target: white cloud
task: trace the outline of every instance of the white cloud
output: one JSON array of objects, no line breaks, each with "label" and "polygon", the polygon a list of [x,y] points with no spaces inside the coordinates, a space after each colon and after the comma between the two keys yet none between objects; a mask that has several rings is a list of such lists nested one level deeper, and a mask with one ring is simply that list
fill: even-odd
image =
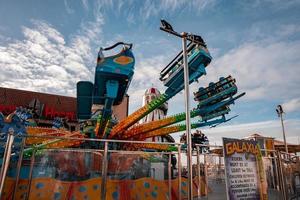
[{"label": "white cloud", "polygon": [[282,107],[283,107],[284,112],[288,113],[293,112],[300,112],[300,98],[294,98],[296,99],[292,99],[284,103],[283,103]]},{"label": "white cloud", "polygon": [[212,7],[216,4],[216,1],[212,0],[197,0],[193,1],[185,0],[165,0],[158,2],[156,1],[146,0],[140,10],[141,17],[142,16],[144,16],[143,20],[146,20],[153,16],[157,16],[162,13],[177,13],[177,14],[184,9],[188,12],[189,11],[195,11],[195,14],[205,9]]},{"label": "white cloud", "polygon": [[293,0],[287,1],[284,3],[283,4],[281,0],[255,0],[251,1],[239,1],[240,6],[241,4],[243,9],[248,9],[261,7],[266,6],[270,7],[275,10],[282,10],[286,9],[300,5],[300,1],[298,0]]},{"label": "white cloud", "polygon": [[260,43],[269,43],[269,44],[278,42],[279,41],[285,41],[298,36],[300,31],[300,27],[299,24],[291,22],[292,23],[285,23],[285,24],[279,21],[273,20],[261,20],[255,22],[251,24],[249,28],[244,30],[245,31],[241,32],[243,35],[247,34],[247,37],[243,37],[244,42],[245,41],[252,41],[250,42],[260,41]]},{"label": "white cloud", "polygon": [[97,4],[105,11],[109,11],[113,10],[115,15],[117,16],[121,15],[125,15],[125,19],[130,23],[134,25],[136,21],[142,21],[151,20],[151,17],[159,17],[163,15],[178,15],[181,11],[188,12],[193,11],[196,15],[205,9],[211,8],[218,2],[215,0],[196,0],[192,1],[188,0],[161,0],[157,1],[149,0],[142,1],[138,0],[127,0],[125,4],[123,0],[99,0]]},{"label": "white cloud", "polygon": [[164,92],[165,88],[163,88],[163,84],[158,80],[160,70],[163,68],[163,64],[166,63],[166,58],[163,56],[153,56],[155,57],[145,58],[144,59],[140,58],[138,59],[136,64],[135,65],[135,70],[134,74],[133,79],[128,92],[130,96],[130,110],[133,111],[141,107],[142,103],[142,98],[146,89],[151,87],[155,87],[159,89],[162,93]]},{"label": "white cloud", "polygon": [[62,34],[48,23],[40,21],[33,21],[34,28],[24,27],[22,29],[24,36],[24,40],[19,40],[9,43],[5,46],[0,46],[0,63],[1,67],[0,81],[0,85],[4,87],[9,87],[30,90],[75,96],[76,86],[77,81],[82,80],[92,80],[93,72],[88,66],[95,66],[96,51],[94,48],[95,44],[99,45],[100,42],[101,28],[103,24],[103,20],[100,14],[95,17],[95,21],[87,22],[81,25],[81,29],[69,38],[65,38]]}]

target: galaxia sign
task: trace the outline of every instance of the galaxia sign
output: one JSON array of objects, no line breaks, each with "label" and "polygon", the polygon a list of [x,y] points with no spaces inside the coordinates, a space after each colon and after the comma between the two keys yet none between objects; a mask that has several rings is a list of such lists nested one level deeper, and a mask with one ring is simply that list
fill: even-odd
[{"label": "galaxia sign", "polygon": [[244,200],[248,199],[255,200],[266,199],[265,188],[265,178],[260,151],[256,141],[250,140],[242,140],[227,138],[223,138],[225,166],[226,179],[227,193],[227,199],[232,200]]},{"label": "galaxia sign", "polygon": [[225,148],[226,151],[225,151],[227,155],[230,155],[236,153],[250,153],[256,155],[260,152],[259,151],[258,148],[256,144],[257,142],[245,140],[233,140],[233,141],[226,143]]}]

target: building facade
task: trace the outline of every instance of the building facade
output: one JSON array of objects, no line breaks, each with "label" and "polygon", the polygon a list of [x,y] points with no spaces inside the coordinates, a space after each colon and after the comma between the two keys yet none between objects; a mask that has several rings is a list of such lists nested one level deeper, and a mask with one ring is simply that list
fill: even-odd
[{"label": "building facade", "polygon": [[[75,97],[64,96],[52,94],[43,93],[39,92],[28,91],[16,89],[0,87],[0,110],[5,116],[15,111],[17,107],[21,107],[30,108],[34,110],[37,115],[36,118],[38,124],[46,126],[52,124],[52,120],[56,117],[67,118],[71,126],[77,126],[77,103]],[[113,107],[113,113],[118,120],[122,120],[128,116],[128,109],[129,97],[130,96],[126,95],[123,101],[120,105]]]}]

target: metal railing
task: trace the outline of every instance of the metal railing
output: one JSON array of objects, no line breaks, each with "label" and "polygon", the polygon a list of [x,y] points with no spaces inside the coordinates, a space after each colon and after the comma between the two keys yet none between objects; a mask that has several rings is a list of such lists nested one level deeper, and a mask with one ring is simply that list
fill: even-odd
[{"label": "metal railing", "polygon": [[[83,195],[77,191],[84,190],[98,199],[106,199],[110,194],[117,198],[120,193],[114,193],[117,187],[121,191],[129,188],[131,195],[135,192],[139,195],[143,193],[168,199],[186,199],[188,194],[187,158],[186,151],[181,143],[166,143],[135,141],[111,140],[80,138],[72,138],[48,136],[23,136],[11,132],[6,135],[5,150],[2,154],[0,181],[0,198],[11,195],[11,199],[19,199],[23,194],[23,199],[31,199],[40,193],[39,185],[43,185],[46,194],[47,181],[57,188],[51,187],[55,191],[60,188],[69,190],[64,195]],[[202,199],[212,199],[224,196],[226,191],[224,167],[224,159],[220,153],[223,146],[205,145],[195,145],[192,154],[191,167],[192,165],[193,198]],[[270,197],[284,199],[297,199],[300,195],[300,186],[295,183],[295,177],[300,178],[300,165],[298,156],[287,155],[283,152],[262,150],[265,154],[264,159],[265,170],[268,176],[269,193]],[[62,148],[52,146],[41,148],[37,145],[29,146],[25,143],[32,138],[38,138],[42,140],[79,141],[83,144],[87,143],[87,146],[79,146],[75,148],[66,147]],[[139,145],[137,144],[168,145],[177,146],[177,151],[164,152],[133,150],[128,150],[126,145]],[[84,186],[90,188],[97,187],[97,194]],[[57,193],[52,191],[51,196]],[[145,185],[141,186],[141,180]],[[27,149],[31,150],[29,154]]]},{"label": "metal railing", "polygon": [[[17,135],[12,132],[7,134],[6,144],[1,169],[1,194],[0,192],[2,198],[5,194],[5,186],[8,186],[7,181],[11,181],[13,178],[12,199],[19,199],[17,195],[19,188],[20,181],[25,179],[20,177],[25,174],[23,168],[27,168],[27,189],[25,193],[25,199],[29,199],[32,198],[32,194],[36,189],[34,185],[36,182],[36,174],[41,173],[40,168],[40,164],[46,161],[40,161],[47,159],[62,156],[59,154],[73,156],[72,152],[79,152],[82,154],[86,153],[84,156],[90,164],[92,160],[88,158],[92,156],[96,153],[100,155],[98,158],[101,168],[96,178],[101,178],[101,189],[99,199],[106,199],[107,193],[107,181],[111,181],[109,177],[117,177],[117,175],[109,173],[109,166],[114,164],[112,160],[114,155],[116,158],[124,159],[126,163],[132,156],[130,155],[136,155],[135,161],[139,159],[143,162],[150,157],[150,159],[159,159],[153,162],[161,163],[160,164],[156,172],[160,171],[163,180],[160,182],[166,182],[168,193],[167,195],[170,199],[173,195],[174,191],[178,191],[177,197],[181,200],[181,179],[180,175],[181,169],[181,162],[177,163],[176,167],[172,166],[172,154],[180,161],[181,153],[180,154],[181,144],[177,143],[163,143],[136,141],[110,140],[79,138],[72,138],[48,136],[27,136]],[[28,147],[25,141],[31,138],[39,138],[42,140],[57,140],[58,142],[65,141],[79,141],[82,143],[88,143],[89,148],[82,147],[72,148],[55,148],[54,146],[41,148],[37,145]],[[121,146],[130,145],[148,144],[157,145],[170,145],[175,146],[180,150],[177,152],[159,152],[131,151]],[[177,176],[178,180],[177,189],[172,191],[172,175],[176,169],[178,171]],[[14,153],[14,141],[17,137],[21,142],[21,147]],[[52,166],[48,160],[49,163],[43,165],[42,168],[55,168],[56,172],[63,169],[59,166]],[[147,178],[155,178],[155,174],[143,177]],[[89,180],[96,177],[91,175],[85,180]],[[143,176],[138,174],[138,172],[134,172],[136,177]],[[30,148],[30,155],[24,155],[24,152],[27,153]],[[117,167],[122,168],[123,163],[119,163]],[[130,180],[135,178],[129,177],[126,178]],[[80,164],[72,162],[75,166]],[[158,193],[153,193],[153,195],[161,195]],[[66,164],[72,164],[69,160]],[[66,166],[71,169],[73,166]],[[62,178],[56,175],[55,178]],[[137,171],[140,169],[133,169]],[[61,162],[63,164],[63,158]]]}]

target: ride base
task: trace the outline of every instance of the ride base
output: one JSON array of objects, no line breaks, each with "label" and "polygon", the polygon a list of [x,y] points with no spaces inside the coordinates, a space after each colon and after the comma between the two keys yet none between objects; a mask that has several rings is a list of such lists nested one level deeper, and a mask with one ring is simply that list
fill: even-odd
[{"label": "ride base", "polygon": [[[182,144],[166,143],[156,143],[136,141],[124,141],[57,137],[51,137],[52,140],[59,140],[62,144],[78,142],[83,146],[76,148],[65,148],[61,146],[45,146],[41,149],[31,147],[30,151],[27,150],[27,140],[31,143],[33,138],[49,140],[49,136],[23,136],[9,135],[8,139],[12,140],[16,137],[23,142],[25,142],[25,147],[14,153],[14,142],[6,147],[6,150],[10,148],[13,152],[4,156],[2,161],[6,160],[9,162],[1,162],[4,171],[2,179],[4,186],[2,191],[1,198],[9,200],[16,199],[43,199],[47,200],[92,199],[122,200],[155,199],[186,199],[188,192],[187,178],[185,173],[185,168],[181,163],[181,157],[184,156],[181,152]],[[161,145],[166,147],[164,148],[175,147],[180,151],[162,152],[130,151],[125,145]],[[194,196],[205,195],[210,191],[203,176],[198,175],[202,173],[195,173],[193,180],[193,191]],[[83,145],[95,146],[100,148],[87,149]],[[119,150],[112,150],[112,146],[119,146]]]}]

